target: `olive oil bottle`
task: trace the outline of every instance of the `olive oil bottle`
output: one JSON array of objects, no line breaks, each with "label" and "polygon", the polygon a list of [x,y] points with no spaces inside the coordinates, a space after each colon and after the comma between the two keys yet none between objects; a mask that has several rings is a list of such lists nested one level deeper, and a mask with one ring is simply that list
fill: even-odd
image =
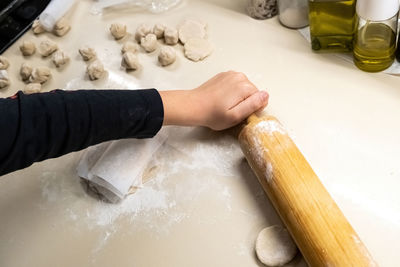
[{"label": "olive oil bottle", "polygon": [[309,0],[309,19],[312,50],[320,52],[348,52],[352,51],[353,42],[353,38],[356,28],[356,14],[355,10],[356,0]]},{"label": "olive oil bottle", "polygon": [[397,25],[399,5],[398,0],[358,0],[356,10],[358,20],[357,31],[354,40],[353,56],[355,65],[361,70],[369,72],[379,72],[391,66],[395,58]]}]

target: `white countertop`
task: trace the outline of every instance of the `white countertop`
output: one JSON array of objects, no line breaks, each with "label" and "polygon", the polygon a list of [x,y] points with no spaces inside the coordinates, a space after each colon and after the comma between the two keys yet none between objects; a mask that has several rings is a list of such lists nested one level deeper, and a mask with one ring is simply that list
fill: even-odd
[{"label": "white countertop", "polygon": [[[231,69],[244,72],[261,89],[267,89],[270,94],[270,103],[265,112],[276,116],[286,127],[298,146],[372,254],[382,267],[399,266],[400,236],[400,93],[399,78],[381,73],[375,74],[361,72],[354,66],[331,54],[314,54],[299,32],[281,27],[277,19],[256,21],[244,13],[245,1],[185,1],[180,6],[166,13],[157,15],[129,10],[92,16],[89,11],[92,0],[80,1],[69,16],[73,22],[71,32],[63,38],[46,35],[34,36],[29,32],[3,54],[11,60],[12,87],[0,92],[1,98],[12,95],[23,86],[17,75],[19,67],[24,60],[18,49],[21,40],[33,39],[37,43],[46,36],[57,41],[62,49],[71,55],[72,61],[61,71],[54,70],[52,80],[45,86],[45,90],[56,88],[146,88],[153,87],[164,90],[180,88],[193,88],[217,73]],[[75,169],[81,152],[35,164],[29,168],[1,177],[0,182],[0,266],[262,266],[256,259],[253,247],[256,236],[261,228],[281,222],[244,159],[237,142],[230,131],[216,133],[206,129],[169,127],[164,129],[171,136],[148,167],[146,174],[153,179],[142,189],[119,205],[104,204],[87,195],[80,184]],[[144,69],[126,74],[120,67],[120,42],[114,41],[107,30],[112,21],[126,23],[131,33],[142,22],[150,23],[164,22],[172,26],[193,15],[209,24],[209,38],[216,48],[210,57],[199,63],[190,62],[179,52],[178,61],[170,67],[162,68],[156,64],[157,53],[139,55]],[[76,51],[83,43],[94,46],[109,72],[107,79],[90,83],[85,76],[85,65]],[[34,65],[52,65],[36,55],[29,61]],[[289,266],[306,266],[299,255]]]}]

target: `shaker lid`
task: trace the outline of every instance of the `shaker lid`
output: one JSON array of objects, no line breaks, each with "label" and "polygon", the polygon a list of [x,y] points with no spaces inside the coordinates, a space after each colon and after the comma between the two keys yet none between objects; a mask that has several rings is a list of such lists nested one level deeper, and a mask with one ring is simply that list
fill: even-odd
[{"label": "shaker lid", "polygon": [[386,20],[396,15],[399,10],[399,0],[357,0],[356,7],[356,11],[358,15],[364,19],[368,20],[377,21],[381,21]]}]

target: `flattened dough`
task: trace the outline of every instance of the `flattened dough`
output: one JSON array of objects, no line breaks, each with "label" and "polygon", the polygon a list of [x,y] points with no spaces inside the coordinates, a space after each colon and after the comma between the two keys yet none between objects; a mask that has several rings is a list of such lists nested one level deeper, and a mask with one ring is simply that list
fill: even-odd
[{"label": "flattened dough", "polygon": [[289,262],[294,258],[297,253],[297,248],[288,231],[280,226],[278,225],[274,225],[261,230],[257,238],[255,246],[257,256],[260,261],[268,266],[280,266],[284,265]]},{"label": "flattened dough", "polygon": [[197,61],[202,60],[211,54],[213,50],[213,46],[211,44],[208,40],[195,38],[194,39],[190,39],[185,43],[184,48],[184,53],[187,58],[193,61]]},{"label": "flattened dough", "polygon": [[206,26],[200,22],[193,20],[185,20],[179,28],[178,33],[179,31],[179,40],[184,44],[190,39],[195,39],[193,38],[200,39],[204,39],[206,35]]}]

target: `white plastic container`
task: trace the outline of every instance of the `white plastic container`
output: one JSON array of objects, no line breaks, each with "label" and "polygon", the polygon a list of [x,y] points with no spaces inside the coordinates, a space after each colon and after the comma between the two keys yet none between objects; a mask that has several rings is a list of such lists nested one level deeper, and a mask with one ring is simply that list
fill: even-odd
[{"label": "white plastic container", "polygon": [[75,1],[73,0],[52,0],[48,6],[46,8],[41,14],[39,17],[40,22],[43,27],[46,31],[52,31],[57,21],[63,17],[67,11],[69,11]]}]

